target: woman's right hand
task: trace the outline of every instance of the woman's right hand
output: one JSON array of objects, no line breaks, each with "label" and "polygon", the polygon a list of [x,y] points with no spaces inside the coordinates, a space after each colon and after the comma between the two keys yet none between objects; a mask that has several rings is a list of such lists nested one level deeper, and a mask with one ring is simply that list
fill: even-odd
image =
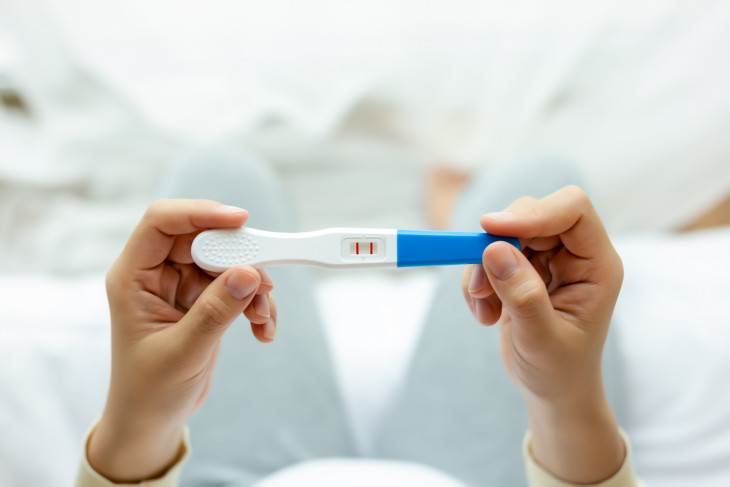
[{"label": "woman's right hand", "polygon": [[618,470],[624,459],[624,446],[615,420],[604,393],[601,372],[601,354],[623,277],[622,264],[595,209],[584,191],[576,187],[566,187],[540,200],[529,198],[519,199],[502,212],[482,215],[481,223],[485,231],[493,234],[517,237],[522,242],[523,252],[504,242],[495,242],[484,250],[482,265],[467,267],[462,280],[462,289],[470,308],[480,323],[489,325],[499,321],[502,359],[509,375],[520,389],[527,405],[532,436],[532,450],[536,461],[560,478],[576,483],[593,483],[609,477]]}]

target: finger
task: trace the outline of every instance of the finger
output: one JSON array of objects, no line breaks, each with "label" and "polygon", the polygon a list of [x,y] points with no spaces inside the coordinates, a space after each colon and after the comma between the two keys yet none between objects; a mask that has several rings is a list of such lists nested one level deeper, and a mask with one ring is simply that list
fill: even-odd
[{"label": "finger", "polygon": [[[523,253],[549,290],[552,282],[557,282],[558,273],[566,270],[552,265],[553,260],[558,250],[553,249],[549,251]],[[574,261],[580,261],[592,266],[590,261],[586,259],[582,259],[572,255],[563,246],[559,249],[566,254],[571,255]]]},{"label": "finger", "polygon": [[121,257],[127,259],[127,263],[131,268],[146,269],[154,267],[164,261],[170,253],[174,245],[176,236],[194,233],[203,229],[216,228],[233,228],[242,226],[248,218],[248,213],[242,209],[224,205],[210,200],[159,200],[152,203],[130,237]]},{"label": "finger", "polygon": [[548,271],[552,277],[551,281],[546,283],[549,290],[569,285],[581,283],[597,283],[601,281],[597,273],[595,267],[589,260],[577,258],[566,249],[563,248],[552,255],[547,265],[550,269]]},{"label": "finger", "polygon": [[474,314],[476,319],[480,324],[490,326],[496,323],[500,319],[502,310],[502,304],[501,302],[496,294],[493,294],[485,298],[474,298]]},{"label": "finger", "polygon": [[267,295],[269,301],[269,305],[271,317],[263,324],[259,324],[251,323],[251,328],[256,339],[263,343],[269,343],[273,341],[276,335],[277,321],[277,310],[275,300],[271,295]]},{"label": "finger", "polygon": [[468,290],[469,284],[475,265],[466,265],[463,270],[461,278],[461,288],[465,299],[467,299],[469,296]]},{"label": "finger", "polygon": [[161,272],[155,281],[155,288],[148,290],[157,295],[172,307],[176,307],[176,297],[183,278],[179,270],[170,265],[168,266],[163,266]]},{"label": "finger", "polygon": [[178,324],[185,346],[190,350],[209,350],[216,343],[233,320],[237,318],[250,303],[254,297],[260,282],[260,277],[256,270],[248,266],[239,266],[227,270],[212,282],[205,290]]},{"label": "finger", "polygon": [[195,238],[202,230],[200,230],[193,233],[175,236],[173,244],[166,258],[166,260],[181,264],[193,264],[194,262],[191,252],[192,243]]},{"label": "finger", "polygon": [[494,291],[489,281],[482,265],[474,265],[468,285],[468,293],[475,298],[485,298],[493,294]]},{"label": "finger", "polygon": [[473,315],[474,313],[474,298],[469,294],[468,289],[468,285],[474,265],[467,265],[464,269],[461,280],[461,288],[463,296]]},{"label": "finger", "polygon": [[498,235],[508,235],[524,239],[531,239],[537,237],[549,237],[559,235],[562,243],[571,253],[584,258],[597,258],[607,255],[606,249],[611,246],[606,231],[586,193],[576,186],[568,186],[540,200],[525,198],[518,200],[505,211],[483,215],[480,222],[486,231]]},{"label": "finger", "polygon": [[244,314],[249,321],[254,324],[263,324],[267,322],[270,317],[270,305],[268,295],[257,293],[249,305],[244,311]]},{"label": "finger", "polygon": [[[264,269],[258,269],[259,274],[261,277],[261,281],[260,286],[257,292],[259,294],[266,294],[271,292],[274,288],[274,284],[272,279],[268,272]],[[202,273],[203,272],[212,278],[214,278],[221,274],[220,273],[201,269]]]},{"label": "finger", "polygon": [[462,273],[461,282],[461,287],[464,298],[472,313],[475,314],[474,298],[469,294],[468,289],[469,284],[473,270],[476,265],[466,265]]},{"label": "finger", "polygon": [[272,279],[268,272],[264,269],[258,269],[259,274],[261,279],[261,283],[258,292],[260,294],[267,294],[271,292],[274,288],[274,284]]},{"label": "finger", "polygon": [[[501,313],[501,303],[492,288],[481,265],[470,265],[465,267],[462,277],[462,291],[465,299],[472,313],[478,322],[485,325],[490,325],[497,322]],[[482,284],[475,284],[480,290],[476,292],[472,292],[472,282],[474,273],[481,273],[486,282]]]},{"label": "finger", "polygon": [[523,249],[528,248],[537,251],[546,251],[554,249],[563,246],[562,242],[559,236],[555,235],[556,236],[544,237],[538,237],[521,242]]},{"label": "finger", "polygon": [[182,277],[177,289],[176,304],[178,308],[186,312],[190,309],[207,287],[212,283],[214,279],[199,270],[196,266],[190,265],[179,265],[177,267]]},{"label": "finger", "polygon": [[497,242],[488,246],[483,255],[483,261],[490,281],[502,304],[503,314],[505,310],[513,322],[518,322],[522,326],[543,330],[548,326],[554,311],[547,292],[544,282],[523,254],[515,249],[512,245],[502,242]]}]

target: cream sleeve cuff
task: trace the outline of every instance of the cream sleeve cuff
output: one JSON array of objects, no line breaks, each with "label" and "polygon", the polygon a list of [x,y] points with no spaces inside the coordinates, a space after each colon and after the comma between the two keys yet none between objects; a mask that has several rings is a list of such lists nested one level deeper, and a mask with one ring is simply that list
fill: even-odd
[{"label": "cream sleeve cuff", "polygon": [[128,484],[130,483],[119,484],[112,482],[95,471],[89,463],[86,453],[89,439],[96,426],[95,424],[87,434],[84,443],[84,453],[82,457],[82,461],[78,471],[74,487],[104,487],[127,486],[152,487],[177,487],[179,483],[180,472],[184,463],[190,455],[189,432],[187,426],[184,428],[181,440],[181,450],[177,461],[163,476],[156,479],[143,481],[139,483]]},{"label": "cream sleeve cuff", "polygon": [[620,469],[610,478],[598,483],[592,484],[572,484],[558,479],[541,467],[533,458],[530,447],[531,441],[531,434],[528,430],[523,442],[523,453],[525,460],[528,483],[530,487],[575,487],[579,486],[602,487],[644,487],[644,485],[635,475],[630,461],[631,455],[630,443],[626,434],[623,430],[618,430],[626,446],[626,456]]}]

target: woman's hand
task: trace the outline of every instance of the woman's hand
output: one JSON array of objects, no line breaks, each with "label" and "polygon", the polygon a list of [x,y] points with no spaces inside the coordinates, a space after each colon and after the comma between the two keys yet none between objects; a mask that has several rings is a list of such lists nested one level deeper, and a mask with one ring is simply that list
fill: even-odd
[{"label": "woman's hand", "polygon": [[204,229],[241,227],[248,218],[247,211],[206,200],[161,200],[152,204],[134,231],[122,253],[107,274],[107,292],[110,306],[112,330],[112,370],[110,388],[104,413],[88,445],[87,455],[90,463],[97,472],[116,482],[134,482],[160,476],[174,463],[179,453],[182,429],[188,418],[203,403],[209,388],[223,332],[243,312],[251,323],[254,336],[262,342],[272,342],[275,333],[276,307],[270,295],[273,285],[268,274],[246,266],[231,268],[214,279],[194,265],[190,251],[193,238]]},{"label": "woman's hand", "polygon": [[504,242],[493,243],[483,253],[483,264],[466,268],[462,281],[465,298],[478,321],[483,324],[500,323],[501,354],[508,374],[520,389],[527,404],[532,440],[532,451],[536,461],[559,478],[576,483],[593,483],[609,477],[619,469],[625,454],[616,423],[604,393],[601,375],[601,356],[611,317],[623,277],[622,263],[587,195],[578,187],[566,187],[540,200],[520,198],[503,212],[484,215],[480,222],[488,233],[518,237],[523,245],[523,253]]}]

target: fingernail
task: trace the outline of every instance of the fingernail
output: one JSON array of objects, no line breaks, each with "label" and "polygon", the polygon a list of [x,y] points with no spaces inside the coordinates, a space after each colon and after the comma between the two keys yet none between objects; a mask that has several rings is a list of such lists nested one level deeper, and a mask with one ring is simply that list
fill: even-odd
[{"label": "fingernail", "polygon": [[485,219],[498,222],[501,222],[509,220],[512,218],[512,213],[507,212],[503,211],[501,212],[493,212],[482,215],[482,219]]},{"label": "fingernail", "polygon": [[255,312],[260,316],[265,317],[270,317],[270,309],[268,297],[264,295],[256,295],[253,300],[253,304]]},{"label": "fingernail", "polygon": [[517,272],[519,268],[519,264],[509,244],[503,242],[500,242],[490,245],[486,253],[485,262],[491,273],[499,280],[506,280]]},{"label": "fingernail", "polygon": [[225,285],[230,295],[237,299],[241,300],[248,296],[255,291],[258,285],[257,279],[249,273],[242,270],[234,270],[232,274],[228,278]]},{"label": "fingernail", "polygon": [[276,334],[276,326],[274,321],[271,317],[263,326],[263,336],[269,339],[274,339]]},{"label": "fingernail", "polygon": [[223,205],[218,207],[216,211],[223,214],[231,214],[244,212],[247,211],[243,209],[238,207],[226,205]]},{"label": "fingernail", "polygon": [[468,293],[472,294],[478,291],[483,287],[486,280],[486,274],[483,269],[482,265],[475,265],[472,274],[468,288]]}]

